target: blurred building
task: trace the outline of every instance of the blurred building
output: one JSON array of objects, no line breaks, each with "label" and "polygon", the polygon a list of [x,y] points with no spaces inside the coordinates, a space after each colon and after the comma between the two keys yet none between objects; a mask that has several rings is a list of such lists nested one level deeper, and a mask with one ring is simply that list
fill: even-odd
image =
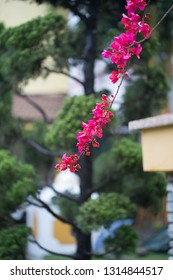
[{"label": "blurred building", "polygon": [[[31,228],[34,236],[37,241],[42,246],[47,249],[58,253],[67,254],[74,254],[76,250],[76,240],[74,235],[72,231],[72,227],[68,224],[64,223],[57,219],[45,209],[32,205],[26,206],[26,225]],[[74,195],[79,195],[80,190],[79,187],[80,182],[79,180],[79,176],[69,171],[58,173],[55,178],[53,184],[54,189],[59,192],[63,193],[67,191]],[[45,186],[40,192],[39,198],[47,204],[57,214],[61,215],[61,212],[58,206],[53,203],[53,199],[56,195],[54,191],[50,187]],[[27,248],[27,259],[42,259],[46,255],[48,255],[48,253],[37,246],[35,243],[29,242]]]},{"label": "blurred building", "polygon": [[[24,86],[22,90],[22,94],[32,96],[31,100],[43,109],[47,114],[51,121],[54,120],[57,112],[60,108],[67,94],[68,90],[68,78],[62,74],[58,74],[52,73],[47,78],[39,77],[36,79],[30,79],[26,86]],[[33,19],[39,16],[44,16],[50,11],[50,7],[46,4],[42,5],[38,5],[33,2],[16,1],[12,1],[0,0],[0,21],[4,23],[5,27],[14,27],[19,25],[25,22]],[[42,117],[38,110],[28,103],[27,100],[18,96],[14,95],[13,98],[13,116],[21,118],[25,120],[25,121],[29,121],[42,118]]]},{"label": "blurred building", "polygon": [[[142,159],[143,157],[143,170],[149,172],[156,172],[161,171],[166,173],[167,177],[167,198],[166,205],[168,228],[168,235],[170,239],[169,244],[170,248],[168,252],[170,261],[173,259],[173,179],[172,175],[173,169],[173,114],[165,114],[129,122],[129,130],[141,130]],[[163,238],[162,234],[160,238]]]},{"label": "blurred building", "polygon": [[[56,253],[63,254],[75,254],[77,248],[77,244],[74,232],[71,225],[63,222],[59,219],[57,219],[43,207],[39,207],[42,205],[31,196],[27,199],[32,203],[25,203],[19,208],[11,214],[12,218],[18,222],[23,222],[25,219],[26,226],[32,229],[32,236],[30,236],[31,241],[34,238],[39,244],[40,246],[33,242],[28,242],[26,251],[26,255],[27,259],[42,259],[46,256],[50,254],[51,251]],[[58,195],[54,192],[66,193],[67,192],[76,197],[80,194],[80,179],[78,175],[69,171],[65,172],[61,172],[56,175],[54,180],[53,185],[54,190],[48,186],[44,186],[40,191],[38,198],[48,205],[56,214],[61,216],[61,211],[58,204],[54,202],[54,198]],[[109,230],[102,227],[98,230],[92,232],[91,239],[93,252],[97,253],[104,250],[103,244],[103,240],[110,235],[113,230],[117,229],[122,223],[127,224],[133,223],[129,220],[124,221],[119,221],[113,224]],[[95,192],[91,199],[96,199],[98,195]],[[48,252],[40,247],[46,248],[49,252]]]}]

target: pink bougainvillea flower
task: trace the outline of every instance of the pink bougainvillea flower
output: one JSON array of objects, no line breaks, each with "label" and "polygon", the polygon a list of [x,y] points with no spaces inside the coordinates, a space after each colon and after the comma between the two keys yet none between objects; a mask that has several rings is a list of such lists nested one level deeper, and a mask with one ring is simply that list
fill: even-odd
[{"label": "pink bougainvillea flower", "polygon": [[90,150],[91,146],[94,147],[99,147],[100,145],[96,138],[102,138],[103,134],[103,129],[107,123],[111,121],[111,117],[115,116],[114,115],[110,110],[110,102],[111,102],[108,97],[104,94],[102,96],[102,101],[101,103],[97,103],[95,109],[92,110],[93,118],[90,120],[88,120],[88,123],[82,122],[82,126],[83,130],[79,132],[76,138],[77,138],[77,144],[79,155],[77,154],[73,154],[69,156],[68,157],[65,153],[62,158],[62,161],[55,166],[55,168],[57,168],[63,171],[67,169],[68,169],[72,172],[76,172],[80,167],[78,163],[79,160],[81,155],[91,156],[90,155]]},{"label": "pink bougainvillea flower", "polygon": [[151,29],[149,25],[146,23],[142,22],[141,21],[140,26],[139,32],[143,34],[144,38],[149,38],[151,34]]},{"label": "pink bougainvillea flower", "polygon": [[102,55],[104,58],[108,58],[111,57],[112,53],[112,52],[108,50],[104,50],[102,53]]},{"label": "pink bougainvillea flower", "polygon": [[109,106],[110,102],[107,96],[103,94],[102,97],[102,103],[97,103],[95,109],[92,110],[93,117],[90,121],[89,119],[87,124],[83,122],[82,125],[83,131],[78,133],[77,137],[78,143],[77,141],[78,152],[81,154],[89,155],[90,154],[89,150],[89,146],[91,143],[93,147],[99,147],[99,143],[96,141],[96,137],[101,138],[102,138],[103,134],[103,129],[107,123],[111,121],[110,117],[114,116],[113,115],[113,114],[110,110]]},{"label": "pink bougainvillea flower", "polygon": [[142,11],[146,8],[147,2],[146,4],[146,0],[138,0],[136,1],[137,3],[138,8]]},{"label": "pink bougainvillea flower", "polygon": [[122,17],[123,15],[121,22],[123,25],[124,23],[124,28],[126,29],[128,33],[132,33],[136,34],[136,32],[137,32],[139,28],[140,16],[137,14],[131,14],[131,17],[126,16],[128,15],[123,14]]},{"label": "pink bougainvillea flower", "polygon": [[99,147],[100,145],[96,139],[94,138],[92,142],[92,146],[95,147]]},{"label": "pink bougainvillea flower", "polygon": [[75,154],[73,154],[68,157],[67,156],[65,153],[62,157],[62,161],[58,164],[56,164],[55,168],[60,170],[63,171],[67,170],[69,168],[70,171],[73,172],[77,171],[80,167],[79,163],[78,165],[79,155]]},{"label": "pink bougainvillea flower", "polygon": [[127,9],[128,13],[128,15],[132,15],[131,14],[136,12],[137,10],[138,9],[142,11],[144,10],[147,4],[146,5],[146,0],[127,0],[127,5],[124,7]]},{"label": "pink bougainvillea flower", "polygon": [[111,75],[109,76],[111,77],[109,77],[112,82],[112,83],[116,83],[119,79],[119,75],[118,71],[114,70],[115,71],[112,71]]},{"label": "pink bougainvillea flower", "polygon": [[137,58],[140,59],[140,56],[139,56],[142,51],[142,47],[141,44],[137,43],[139,44],[136,44],[136,46],[131,48],[132,53],[135,55],[136,55]]},{"label": "pink bougainvillea flower", "polygon": [[[140,54],[142,50],[141,44],[137,41],[137,36],[140,32],[144,38],[149,38],[151,33],[151,29],[149,25],[145,21],[145,19],[149,19],[148,15],[143,15],[143,19],[142,21],[140,15],[136,14],[137,10],[143,11],[147,5],[146,0],[127,0],[127,4],[125,7],[127,11],[127,15],[122,13],[121,23],[124,25],[125,33],[123,33],[118,36],[114,37],[114,41],[110,45],[110,50],[104,50],[102,54],[104,58],[108,58],[114,64],[116,64],[117,70],[113,70],[109,78],[113,82],[111,83],[116,83],[122,75],[119,73],[126,73],[125,69],[129,60],[135,55],[140,60]],[[127,77],[127,74],[123,76]]]}]

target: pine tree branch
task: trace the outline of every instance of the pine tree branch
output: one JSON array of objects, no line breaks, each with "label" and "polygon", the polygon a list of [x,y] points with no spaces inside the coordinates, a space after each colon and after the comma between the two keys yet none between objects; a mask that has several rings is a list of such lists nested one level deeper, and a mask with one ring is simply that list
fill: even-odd
[{"label": "pine tree branch", "polygon": [[33,203],[35,202],[28,200],[30,199],[26,199],[26,202],[31,205],[41,208],[45,208],[43,206],[38,204],[39,203]]},{"label": "pine tree branch", "polygon": [[16,88],[14,93],[20,97],[24,99],[37,110],[41,113],[42,116],[44,121],[45,121],[45,123],[49,124],[53,122],[48,118],[48,117],[42,107],[32,100],[31,97],[25,94],[23,94],[18,90]]},{"label": "pine tree branch", "polygon": [[59,70],[59,71],[55,69],[53,69],[49,68],[45,66],[44,65],[43,70],[45,70],[50,73],[62,74],[76,81],[83,86],[84,84],[85,83],[76,77],[70,74],[69,73],[62,70]]},{"label": "pine tree branch", "polygon": [[36,200],[37,201],[51,214],[57,219],[59,219],[61,222],[69,224],[75,229],[78,230],[78,228],[75,223],[72,222],[64,218],[58,214],[53,211],[49,205],[42,200],[36,196],[34,196],[34,200],[35,198]]},{"label": "pine tree branch", "polygon": [[61,253],[55,252],[44,247],[34,238],[33,239],[29,239],[29,242],[35,243],[37,246],[50,254],[63,257],[67,257],[72,259],[76,259],[75,255],[70,255]]},{"label": "pine tree branch", "polygon": [[93,189],[88,191],[87,193],[87,197],[88,199],[91,195],[93,193],[102,191],[107,185],[110,181],[111,180],[116,180],[116,175],[114,174],[115,175],[108,176],[101,182],[96,185],[95,185]]},{"label": "pine tree branch", "polygon": [[31,139],[23,138],[22,141],[27,144],[31,146],[35,149],[40,153],[45,155],[46,156],[54,157],[58,156],[60,157],[64,154],[60,152],[53,152],[45,148],[33,140]]},{"label": "pine tree branch", "polygon": [[70,2],[69,0],[54,1],[50,0],[51,1],[43,0],[34,0],[38,3],[41,4],[45,2],[50,2],[52,5],[57,6],[59,5],[62,6],[67,9],[71,10],[75,15],[79,16],[79,17],[86,25],[87,21],[87,17],[84,14],[80,12],[78,8],[78,4],[77,4],[73,1]]},{"label": "pine tree branch", "polygon": [[54,176],[55,171],[56,159],[57,158],[53,157],[51,166],[48,172],[47,179],[47,183],[48,187],[50,185],[52,185],[53,181],[52,179]]},{"label": "pine tree branch", "polygon": [[74,198],[74,195],[69,194],[65,193],[62,193],[56,190],[52,185],[48,185],[48,187],[52,189],[56,195],[60,196],[61,197],[77,203],[79,203],[79,198],[78,200],[75,196]]},{"label": "pine tree branch", "polygon": [[61,71],[60,73],[67,76],[72,79],[76,81],[82,85],[83,86],[84,86],[84,82],[72,75],[64,71]]},{"label": "pine tree branch", "polygon": [[[44,247],[34,238],[33,239],[29,239],[29,241],[36,244],[37,246],[50,254],[63,257],[67,257],[73,259],[78,259],[76,255],[75,254],[73,255],[70,254],[70,255],[57,252],[50,250]],[[113,252],[113,250],[110,250],[112,251],[101,253],[92,253],[86,252],[86,255],[93,257],[104,257],[104,256]]]},{"label": "pine tree branch", "polygon": [[[38,151],[38,152],[47,156],[53,156],[51,157],[60,156],[60,158],[63,154],[64,153],[57,152],[53,152],[45,148],[31,139],[22,138],[22,141],[27,144],[28,144]],[[32,100],[31,99],[28,95],[24,94],[22,94],[19,90],[15,89],[14,91],[16,95],[21,96],[19,97],[23,98],[31,105],[42,114],[44,122],[48,124],[52,123],[52,122],[47,116],[45,112],[42,108],[41,106],[40,106]]]},{"label": "pine tree branch", "polygon": [[78,8],[78,4],[75,4],[73,0],[73,3],[68,2],[70,1],[64,0],[63,0],[64,6],[69,9],[77,16],[82,20],[80,21],[83,21],[86,25],[88,21],[87,22],[87,17],[82,13],[80,12]]}]

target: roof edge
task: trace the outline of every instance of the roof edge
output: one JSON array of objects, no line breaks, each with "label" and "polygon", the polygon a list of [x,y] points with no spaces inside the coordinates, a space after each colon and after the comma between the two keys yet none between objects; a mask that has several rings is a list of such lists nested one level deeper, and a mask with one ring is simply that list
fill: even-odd
[{"label": "roof edge", "polygon": [[169,113],[165,114],[152,117],[150,117],[142,119],[131,121],[129,122],[128,127],[128,128],[130,131],[135,130],[145,129],[152,128],[156,127],[165,126],[173,125],[173,114]]}]

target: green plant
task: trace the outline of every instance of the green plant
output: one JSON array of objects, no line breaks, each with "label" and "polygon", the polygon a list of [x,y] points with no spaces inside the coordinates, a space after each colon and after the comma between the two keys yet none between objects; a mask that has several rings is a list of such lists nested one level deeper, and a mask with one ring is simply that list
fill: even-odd
[{"label": "green plant", "polygon": [[115,256],[120,258],[123,254],[127,254],[134,253],[137,245],[137,242],[138,236],[136,232],[132,226],[124,225],[122,225],[118,230],[114,231],[111,237],[105,239],[104,242],[105,247],[106,251],[114,254]]}]

